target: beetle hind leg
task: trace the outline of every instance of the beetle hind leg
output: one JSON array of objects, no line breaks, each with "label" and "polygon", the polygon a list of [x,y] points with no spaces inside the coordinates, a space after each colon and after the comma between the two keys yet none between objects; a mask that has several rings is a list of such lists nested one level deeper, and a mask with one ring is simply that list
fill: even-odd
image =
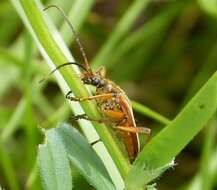
[{"label": "beetle hind leg", "polygon": [[82,119],[94,122],[100,123],[104,123],[109,122],[109,120],[103,119],[98,119],[90,118],[85,114],[81,114],[79,115],[74,116],[69,118],[74,121],[75,120],[76,121]]},{"label": "beetle hind leg", "polygon": [[123,131],[134,133],[140,133],[149,135],[151,134],[151,130],[148,128],[144,127],[140,127],[126,126],[113,126],[114,129],[117,129]]}]

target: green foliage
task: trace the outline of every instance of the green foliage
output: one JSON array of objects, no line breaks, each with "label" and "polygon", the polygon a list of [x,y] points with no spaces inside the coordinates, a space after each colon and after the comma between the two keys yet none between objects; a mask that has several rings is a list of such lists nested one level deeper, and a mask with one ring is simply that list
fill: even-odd
[{"label": "green foliage", "polygon": [[[163,189],[210,190],[215,189],[217,184],[216,110],[217,106],[217,52],[216,0],[181,1],[177,0],[165,1],[136,0],[132,1],[58,0],[41,1],[33,0],[2,0],[0,4],[0,17],[1,23],[0,40],[0,178],[2,189],[31,189],[35,190],[46,189],[114,189],[121,190],[126,189],[141,190],[145,188],[149,190]],[[124,89],[132,102],[132,106],[135,112],[135,118],[139,120],[138,126],[145,126],[151,128],[152,135],[133,163],[129,163],[117,131],[110,130],[110,126],[82,120],[78,122],[80,131],[67,124],[57,124],[66,122],[70,116],[72,111],[74,115],[86,113],[91,118],[100,118],[102,114],[98,111],[95,101],[87,101],[80,104],[73,102],[67,102],[64,97],[70,89],[76,97],[85,97],[90,95],[89,91],[80,80],[80,74],[77,67],[65,67],[54,73],[55,79],[51,77],[42,84],[37,83],[49,72],[47,66],[52,69],[61,64],[73,60],[76,55],[74,37],[61,15],[54,9],[42,11],[43,7],[51,4],[55,4],[61,7],[68,16],[80,38],[88,57],[92,58],[92,67],[97,70],[99,66],[106,66],[108,70],[107,75]],[[102,141],[92,147],[88,144],[98,140]],[[140,134],[141,144],[148,138]],[[169,174],[172,169],[172,175],[162,175],[167,169]],[[72,56],[65,43],[72,49]],[[44,128],[39,131],[38,126]]]},{"label": "green foliage", "polygon": [[[105,168],[103,164],[99,158],[84,138],[85,137],[82,137],[78,131],[70,126],[65,125],[65,126],[56,129],[59,135],[62,139],[66,148],[70,161],[75,165],[89,182],[90,184],[94,186],[98,189],[115,189]],[[85,157],[84,155],[85,152]]]},{"label": "green foliage", "polygon": [[216,111],[217,107],[217,73],[215,73],[210,79],[203,87],[192,99],[183,109],[169,125],[162,130],[146,145],[138,156],[133,166],[128,175],[127,179],[127,183],[130,189],[135,189],[141,186],[150,182],[153,178],[146,177],[147,170],[149,171],[153,170],[154,171],[159,168],[170,162],[192,139],[205,125],[208,121],[213,115]]},{"label": "green foliage", "polygon": [[42,180],[44,185],[45,189],[72,189],[72,178],[69,161],[70,160],[73,164],[87,180],[89,183],[98,189],[106,189],[111,190],[115,189],[107,172],[103,164],[86,140],[82,137],[78,131],[67,124],[62,124],[57,127],[49,130],[45,132],[46,140],[45,144],[39,146],[39,154],[38,158]]},{"label": "green foliage", "polygon": [[55,129],[46,132],[45,135],[46,135],[45,144],[41,145],[39,145],[38,158],[39,165],[40,169],[40,174],[42,179],[42,183],[44,187],[44,189],[51,190],[51,189],[56,190],[63,189],[68,190],[72,189],[72,180],[70,166],[67,156],[67,153],[61,138],[58,135],[58,134]]},{"label": "green foliage", "polygon": [[209,14],[215,17],[217,17],[217,10],[216,1],[214,0],[198,0],[199,4],[201,7],[203,9]]},{"label": "green foliage", "polygon": [[151,118],[165,125],[169,124],[170,122],[170,120],[156,112],[152,110],[146,106],[143,105],[137,102],[133,101],[132,104],[134,110],[143,114],[143,115],[147,115],[146,116]]}]

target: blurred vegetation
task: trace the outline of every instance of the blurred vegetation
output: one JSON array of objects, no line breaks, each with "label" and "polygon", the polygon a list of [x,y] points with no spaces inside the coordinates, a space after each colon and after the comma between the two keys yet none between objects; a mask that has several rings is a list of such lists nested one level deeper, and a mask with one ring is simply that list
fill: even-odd
[{"label": "blurred vegetation", "polygon": [[[213,0],[170,0],[142,1],[141,5],[129,8],[133,1],[128,0],[82,0],[43,0],[43,5],[57,4],[66,12],[80,36],[88,56],[95,69],[104,64],[108,69],[108,77],[113,80],[125,90],[130,99],[134,100],[135,116],[139,124],[151,128],[154,136],[164,125],[168,124],[199,89],[212,75],[217,70],[217,6]],[[32,38],[25,28],[11,2],[6,0],[1,0],[0,5],[0,129],[0,184],[3,188],[15,190],[22,189],[41,189],[41,183],[38,177],[36,163],[37,145],[44,140],[38,126],[51,127],[62,121],[67,121],[71,114],[69,106],[52,77],[44,83],[40,84],[37,82],[46,75],[49,71]],[[208,124],[176,158],[177,165],[162,176],[157,185],[159,190],[186,189],[192,190],[200,189],[207,190],[217,188],[217,157],[216,134],[216,115]],[[72,34],[59,14],[52,10],[49,14],[61,33],[65,41],[70,48],[77,60],[81,60],[81,54],[76,45]],[[78,172],[75,172],[74,189],[92,189]],[[146,106],[148,110],[140,109],[138,102]],[[141,142],[145,141],[141,136]],[[149,109],[154,110],[153,114]]]}]

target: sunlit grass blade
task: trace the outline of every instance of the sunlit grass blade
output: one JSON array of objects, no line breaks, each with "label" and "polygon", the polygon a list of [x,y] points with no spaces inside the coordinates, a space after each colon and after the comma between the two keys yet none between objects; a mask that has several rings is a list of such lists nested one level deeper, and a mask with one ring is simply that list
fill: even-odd
[{"label": "sunlit grass blade", "polygon": [[[0,100],[9,90],[11,85],[15,84],[16,82],[17,80],[18,82],[19,76],[19,72],[17,68],[12,65],[8,64],[2,65],[4,64],[0,64],[0,80],[5,82],[0,83]],[[0,57],[0,63],[6,63],[6,61],[4,60],[2,61]]]},{"label": "sunlit grass blade", "polygon": [[70,113],[70,109],[67,103],[65,103],[61,105],[52,115],[48,117],[48,119],[41,124],[44,128],[49,128],[53,127],[53,125],[57,124],[55,123],[66,121]]},{"label": "sunlit grass blade", "polygon": [[33,108],[32,86],[31,82],[32,72],[32,66],[33,52],[34,46],[33,41],[29,33],[26,33],[25,42],[25,51],[24,55],[25,55],[22,73],[23,71],[23,77],[22,77],[24,85],[24,94],[23,98],[25,98],[26,102],[25,118],[26,118],[24,121],[25,125],[26,137],[26,147],[27,153],[26,151],[27,157],[26,164],[28,168],[32,167],[35,161],[36,155],[36,150],[31,147],[36,147],[37,143],[37,137],[36,126],[37,126],[34,119]]},{"label": "sunlit grass blade", "polygon": [[135,0],[126,11],[125,13],[120,20],[108,39],[103,46],[99,52],[95,57],[93,61],[93,64],[94,68],[97,68],[102,65],[106,65],[105,60],[108,60],[113,52],[113,51],[115,47],[121,39],[125,36],[132,26],[135,20],[138,16],[147,6],[150,2],[150,0]]},{"label": "sunlit grass blade", "polygon": [[47,190],[71,190],[72,188],[72,180],[70,164],[67,156],[67,152],[66,151],[63,143],[62,140],[54,129],[45,132],[46,137],[45,144],[41,145],[39,145],[38,160],[39,168],[43,187]]},{"label": "sunlit grass blade", "polygon": [[97,189],[114,190],[116,189],[114,185],[112,184],[111,179],[108,174],[103,164],[99,158],[85,139],[80,134],[76,129],[71,126],[66,124],[61,124],[60,127],[53,129],[60,136],[65,147],[69,158],[72,163],[78,168],[81,173],[87,180],[87,181]]},{"label": "sunlit grass blade", "polygon": [[112,67],[115,62],[119,60],[126,54],[131,50],[136,47],[142,43],[147,44],[148,41],[151,45],[152,43],[153,45],[154,41],[158,41],[158,38],[153,38],[153,36],[161,36],[160,32],[161,33],[165,33],[165,32],[169,25],[175,18],[178,14],[183,6],[183,3],[178,3],[171,5],[164,10],[159,13],[156,16],[145,23],[139,29],[134,32],[133,32],[119,44],[117,46],[117,51],[113,52],[111,60],[107,63],[106,64],[107,67]]},{"label": "sunlit grass blade", "polygon": [[217,17],[217,10],[216,1],[214,0],[198,0],[198,2],[202,9],[205,11],[209,14],[215,17],[216,19]]},{"label": "sunlit grass blade", "polygon": [[31,172],[30,172],[28,177],[27,178],[25,185],[25,186],[27,189],[31,189],[35,190],[42,189],[39,174],[38,176],[39,170],[38,163],[36,159],[34,166],[32,168]]},{"label": "sunlit grass blade", "polygon": [[[210,162],[209,164],[209,168],[210,176],[212,183],[216,184],[215,183],[217,174],[217,147],[215,147],[215,149],[211,156]],[[193,179],[187,187],[181,187],[180,190],[198,190],[202,189],[202,174],[200,171]]]},{"label": "sunlit grass blade", "polygon": [[[0,61],[2,58],[5,62],[9,62],[18,66],[21,66],[22,65],[22,61],[15,55],[11,52],[9,51],[8,50],[8,49],[0,47]],[[2,63],[1,61],[0,63]]]},{"label": "sunlit grass blade", "polygon": [[[88,14],[93,6],[95,2],[95,0],[78,0],[80,1],[75,1],[73,5],[71,10],[69,11],[68,16],[69,20],[71,21],[73,25],[76,30],[76,31],[80,31],[79,30],[82,24],[85,20]],[[72,32],[68,26],[66,22],[65,21],[61,27],[60,32],[61,33],[63,37],[65,42],[68,44],[70,44],[72,40],[73,42],[74,37],[72,33]],[[69,35],[70,34],[72,35]]]},{"label": "sunlit grass blade", "polygon": [[[42,14],[42,9],[35,1],[25,0],[18,1],[12,0],[13,5],[15,6],[21,17],[34,38],[42,54],[51,68],[53,68],[61,64],[69,61],[73,61],[73,59],[69,53],[61,38],[53,27],[47,24],[49,22],[47,16],[45,20]],[[91,122],[81,121],[79,122],[84,133],[90,142],[94,141],[98,139],[98,134],[106,147],[111,156],[116,164],[116,168],[112,162],[106,163],[111,173],[114,173],[114,170],[118,174],[117,167],[122,176],[125,176],[129,168],[129,164],[128,160],[124,157],[122,153],[113,137],[106,126],[101,124],[94,124],[96,131],[92,128]],[[82,82],[75,67],[66,67],[60,70],[54,74],[57,78],[57,81],[64,95],[70,90],[78,97],[86,97],[90,95]],[[97,111],[96,104],[93,102],[81,102],[82,108],[80,107],[78,103],[72,102],[70,104],[73,111],[76,115],[83,113],[83,109],[90,118],[99,118],[101,114]],[[122,182],[120,175],[117,175],[112,179],[115,180],[120,184]],[[105,149],[105,147],[101,145],[101,149]],[[98,148],[96,151],[100,151]],[[102,155],[102,157],[106,155]]]},{"label": "sunlit grass blade", "polygon": [[16,175],[14,167],[11,159],[10,156],[6,150],[6,149],[3,145],[1,141],[0,144],[0,166],[2,174],[4,174],[5,179],[6,179],[10,189],[13,190],[18,190],[20,189],[18,181]]},{"label": "sunlit grass blade", "polygon": [[137,102],[133,101],[132,100],[132,104],[133,108],[135,111],[140,113],[157,121],[165,125],[168,125],[170,122],[171,121],[162,115],[158,113],[153,110],[150,109],[150,108],[143,105]]},{"label": "sunlit grass blade", "polygon": [[186,187],[181,187],[182,190],[201,190],[205,189],[209,190],[213,189],[212,187],[215,183],[215,177],[217,173],[217,148],[215,144],[216,130],[216,118],[213,118],[209,123],[207,130],[208,130],[207,133],[205,137],[205,141],[203,145],[203,150],[201,158],[201,165],[200,169],[197,173],[196,175]]},{"label": "sunlit grass blade", "polygon": [[13,133],[17,128],[18,127],[20,126],[18,125],[25,112],[26,107],[27,103],[24,97],[23,100],[22,98],[16,107],[10,119],[6,125],[4,129],[1,133],[0,136],[2,142],[5,142]]},{"label": "sunlit grass blade", "polygon": [[211,122],[210,120],[208,127],[203,146],[203,148],[201,160],[201,167],[202,181],[201,190],[204,189],[209,190],[213,189],[212,186],[214,185],[212,180],[211,173],[209,169],[209,166],[211,162],[211,158],[213,150],[215,143],[216,134],[217,128],[216,129],[217,124],[216,119],[215,117]]},{"label": "sunlit grass blade", "polygon": [[138,156],[135,162],[126,179],[127,186],[131,189],[143,186],[151,181],[151,179],[146,179],[144,174],[145,174],[147,170],[155,169],[161,167],[170,162],[187,145],[192,139],[204,126],[213,115],[216,111],[217,105],[217,73],[215,73],[183,109],[169,125],[160,132],[146,145]]},{"label": "sunlit grass blade", "polygon": [[215,42],[214,45],[208,55],[203,66],[201,68],[198,73],[194,78],[190,86],[189,91],[188,89],[184,102],[185,104],[193,95],[209,78],[215,71],[217,69],[217,65],[216,61],[217,57],[217,42]]}]

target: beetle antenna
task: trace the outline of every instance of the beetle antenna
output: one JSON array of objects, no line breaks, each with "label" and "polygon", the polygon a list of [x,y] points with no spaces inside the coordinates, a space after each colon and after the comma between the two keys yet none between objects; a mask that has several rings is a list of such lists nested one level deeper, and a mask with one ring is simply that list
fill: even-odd
[{"label": "beetle antenna", "polygon": [[43,9],[43,11],[44,11],[50,8],[56,8],[61,13],[65,20],[67,22],[75,37],[75,39],[79,47],[82,54],[82,56],[84,60],[85,66],[87,71],[92,72],[92,71],[89,64],[86,54],[82,45],[79,37],[71,23],[66,15],[63,10],[59,7],[55,5],[50,5]]},{"label": "beetle antenna", "polygon": [[69,62],[62,64],[58,66],[48,74],[42,79],[38,82],[41,83],[45,81],[46,80],[48,80],[46,79],[56,71],[63,67],[70,65],[77,65],[78,66],[87,72],[88,72],[86,68],[82,65],[78,63],[74,62]]}]

